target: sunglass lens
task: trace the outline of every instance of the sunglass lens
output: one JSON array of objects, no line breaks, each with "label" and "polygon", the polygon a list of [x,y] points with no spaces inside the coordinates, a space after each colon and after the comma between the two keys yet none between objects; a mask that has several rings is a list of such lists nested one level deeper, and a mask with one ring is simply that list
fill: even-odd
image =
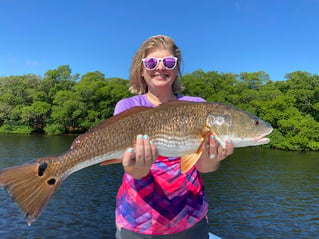
[{"label": "sunglass lens", "polygon": [[163,61],[164,66],[169,69],[173,69],[176,65],[176,59],[172,57],[166,57],[168,58],[164,58]]},{"label": "sunglass lens", "polygon": [[148,58],[144,60],[144,66],[148,69],[154,69],[157,65],[157,59],[155,58]]}]

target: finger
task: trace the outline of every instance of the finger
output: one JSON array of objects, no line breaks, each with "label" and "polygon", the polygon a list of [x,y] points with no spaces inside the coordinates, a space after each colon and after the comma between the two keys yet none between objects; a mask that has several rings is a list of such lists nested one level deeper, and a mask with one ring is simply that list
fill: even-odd
[{"label": "finger", "polygon": [[211,135],[209,139],[209,157],[211,158],[215,158],[218,152],[218,145],[219,145],[214,135]]},{"label": "finger", "polygon": [[233,154],[234,150],[234,146],[232,140],[230,139],[228,139],[226,143],[225,155],[226,157],[232,154]]},{"label": "finger", "polygon": [[218,147],[218,159],[221,160],[225,159],[225,158],[233,153],[233,144],[231,140],[230,139],[226,141],[226,148],[222,148],[222,147],[220,144]]},{"label": "finger", "polygon": [[157,148],[153,142],[154,141],[150,141],[151,152],[152,154],[152,158],[153,164],[159,156]]},{"label": "finger", "polygon": [[148,135],[144,135],[144,160],[145,166],[151,167],[150,166],[152,165],[153,161],[153,157],[151,149],[150,141]]},{"label": "finger", "polygon": [[135,154],[133,148],[128,148],[124,154],[123,156],[122,163],[124,167],[126,167],[131,166],[135,164]]},{"label": "finger", "polygon": [[224,149],[220,144],[217,149],[217,157],[219,161],[220,159],[220,161],[226,158],[226,149]]},{"label": "finger", "polygon": [[136,166],[139,167],[144,167],[145,163],[144,154],[144,139],[142,135],[138,135],[136,139],[136,145],[135,154]]}]

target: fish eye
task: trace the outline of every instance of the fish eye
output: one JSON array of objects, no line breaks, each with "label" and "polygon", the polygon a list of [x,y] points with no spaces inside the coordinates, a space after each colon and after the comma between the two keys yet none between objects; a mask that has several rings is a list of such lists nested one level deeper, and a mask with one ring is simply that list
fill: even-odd
[{"label": "fish eye", "polygon": [[258,121],[260,120],[254,120],[255,127],[256,126],[258,126],[260,122]]}]

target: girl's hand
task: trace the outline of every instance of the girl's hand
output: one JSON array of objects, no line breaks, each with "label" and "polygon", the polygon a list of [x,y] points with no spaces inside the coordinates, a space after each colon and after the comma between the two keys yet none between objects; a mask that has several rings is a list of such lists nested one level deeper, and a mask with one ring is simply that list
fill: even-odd
[{"label": "girl's hand", "polygon": [[233,154],[234,150],[233,144],[231,140],[227,140],[225,149],[223,149],[221,145],[218,143],[213,135],[210,135],[209,139],[205,142],[202,154],[200,158],[196,163],[196,167],[199,171],[203,173],[208,172],[212,172],[217,170],[220,162],[230,155]]},{"label": "girl's hand", "polygon": [[136,145],[135,149],[131,148],[128,148],[123,157],[122,163],[124,168],[125,172],[132,176],[133,178],[138,179],[142,178],[148,175],[150,171],[151,165],[155,162],[159,155],[158,154],[156,146],[152,142],[147,135],[138,135],[136,139]]}]

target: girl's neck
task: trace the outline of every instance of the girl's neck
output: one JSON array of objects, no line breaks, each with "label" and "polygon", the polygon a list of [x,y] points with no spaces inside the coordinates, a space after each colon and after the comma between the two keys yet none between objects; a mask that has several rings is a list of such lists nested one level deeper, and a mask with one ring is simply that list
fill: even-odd
[{"label": "girl's neck", "polygon": [[169,101],[176,100],[177,98],[177,96],[172,92],[164,94],[155,94],[149,91],[146,94],[147,99],[154,105],[157,106],[163,103],[165,103]]}]

